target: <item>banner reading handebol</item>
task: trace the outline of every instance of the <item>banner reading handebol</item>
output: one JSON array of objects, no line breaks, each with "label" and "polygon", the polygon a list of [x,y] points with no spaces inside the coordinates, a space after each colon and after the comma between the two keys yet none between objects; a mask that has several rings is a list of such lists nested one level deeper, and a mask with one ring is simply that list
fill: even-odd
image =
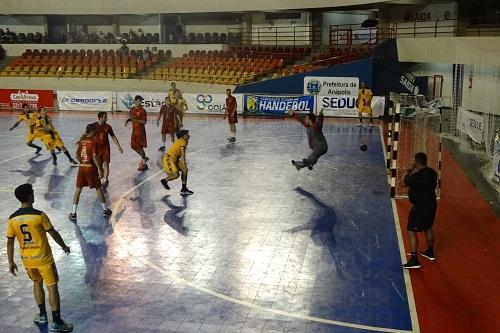
[{"label": "banner reading handebol", "polygon": [[144,98],[143,105],[144,109],[148,112],[154,112],[159,113],[161,106],[168,94],[167,92],[162,93],[154,92],[116,92],[116,107],[117,111],[129,111],[134,105],[134,99],[137,94]]},{"label": "banner reading handebol", "polygon": [[314,112],[314,96],[298,96],[294,97],[288,96],[274,96],[252,95],[245,95],[245,111],[252,114],[262,114],[281,115],[285,115],[288,110],[293,110],[299,112]]},{"label": "banner reading handebol", "polygon": [[113,92],[101,91],[57,91],[57,97],[59,110],[91,111],[112,111],[112,104]]},{"label": "banner reading handebol", "polygon": [[[323,110],[324,116],[345,117],[358,117],[357,97],[348,97],[344,96],[340,97],[334,96],[317,96],[317,104],[318,102],[317,111]],[[373,96],[371,102],[372,112],[372,116],[375,117],[381,116],[384,114],[385,106],[385,102],[386,98],[383,96]]]},{"label": "banner reading handebol", "polygon": [[[223,114],[226,110],[226,94],[196,94],[186,93],[182,95],[186,101],[188,108],[188,113],[194,113]],[[232,94],[236,98],[237,104],[237,113],[243,113],[243,94]]]},{"label": "banner reading handebol", "polygon": [[49,109],[53,109],[54,105],[53,90],[44,90],[10,89],[0,89],[0,107],[5,108],[21,108],[23,104],[28,104],[30,108],[36,109],[40,107],[44,107]]}]

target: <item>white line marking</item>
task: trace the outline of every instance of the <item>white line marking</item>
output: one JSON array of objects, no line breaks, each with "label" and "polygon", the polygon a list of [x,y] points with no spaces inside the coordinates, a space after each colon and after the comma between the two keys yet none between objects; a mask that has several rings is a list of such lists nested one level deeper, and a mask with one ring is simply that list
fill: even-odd
[{"label": "white line marking", "polygon": [[[411,331],[415,333],[420,333],[417,313],[414,296],[412,288],[410,276],[408,271],[402,269],[404,277],[405,283],[410,316],[411,321],[413,330]],[[391,197],[391,204],[393,212],[394,220],[400,253],[401,262],[404,262],[406,259],[403,240],[402,239],[401,230],[399,221],[399,217],[397,211],[395,199]],[[385,150],[382,127],[378,124],[381,141],[382,151],[386,151]],[[386,159],[385,161],[385,154],[383,162],[385,167]],[[390,178],[389,174],[388,176],[389,180]]]},{"label": "white line marking", "polygon": [[0,164],[6,163],[7,162],[18,158],[26,155],[32,155],[35,153],[31,151],[32,152],[29,152],[17,155],[8,159],[1,161],[0,160]]},{"label": "white line marking", "polygon": [[[160,273],[169,277],[194,289],[224,300],[250,308],[275,314],[298,319],[305,321],[311,321],[320,323],[369,331],[396,333],[409,333],[413,331],[395,329],[357,324],[333,320],[311,316],[305,314],[295,313],[269,308],[222,294],[201,286],[195,284],[172,274],[156,264],[141,257],[135,257],[131,249],[127,247],[128,242],[121,236],[119,230],[115,230],[113,234],[123,243],[122,247],[126,249],[130,256]],[[113,213],[109,220],[113,228],[116,224],[116,211],[118,206],[125,201],[129,194],[136,189],[163,172],[162,169],[125,192],[116,202],[112,204]],[[227,142],[223,144],[200,148],[188,155],[192,155],[204,150],[207,150],[222,146],[226,146]],[[280,137],[274,136],[272,137],[257,138],[259,140]],[[251,140],[241,140],[238,142],[253,141],[257,140],[256,138]],[[288,135],[284,137],[293,137]]]}]

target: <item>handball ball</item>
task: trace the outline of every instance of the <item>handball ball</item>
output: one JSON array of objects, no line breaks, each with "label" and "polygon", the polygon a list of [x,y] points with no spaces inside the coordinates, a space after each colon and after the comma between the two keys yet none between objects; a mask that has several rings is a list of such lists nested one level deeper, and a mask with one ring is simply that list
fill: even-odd
[{"label": "handball ball", "polygon": [[367,146],[365,144],[361,144],[363,145],[360,145],[360,150],[362,151],[366,151],[367,150]]}]

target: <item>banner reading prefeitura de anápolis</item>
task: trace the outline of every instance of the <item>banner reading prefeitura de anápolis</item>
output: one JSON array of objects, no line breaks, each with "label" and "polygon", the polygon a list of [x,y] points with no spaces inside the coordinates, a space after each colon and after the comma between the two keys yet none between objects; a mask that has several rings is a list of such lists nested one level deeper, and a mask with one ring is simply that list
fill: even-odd
[{"label": "banner reading prefeitura de an\u00e1polis", "polygon": [[286,114],[288,110],[292,110],[303,113],[314,112],[314,96],[277,96],[255,95],[245,95],[244,100],[244,107],[245,113],[251,114],[274,115],[278,115],[282,116]]}]

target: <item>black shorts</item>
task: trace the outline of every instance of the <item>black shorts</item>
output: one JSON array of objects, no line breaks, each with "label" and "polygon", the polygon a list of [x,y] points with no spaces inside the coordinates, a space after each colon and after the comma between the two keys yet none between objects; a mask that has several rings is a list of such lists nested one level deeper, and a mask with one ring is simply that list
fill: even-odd
[{"label": "black shorts", "polygon": [[437,204],[435,201],[430,203],[420,204],[413,204],[413,205],[409,213],[407,228],[408,231],[421,232],[430,229],[433,225],[436,212]]}]

